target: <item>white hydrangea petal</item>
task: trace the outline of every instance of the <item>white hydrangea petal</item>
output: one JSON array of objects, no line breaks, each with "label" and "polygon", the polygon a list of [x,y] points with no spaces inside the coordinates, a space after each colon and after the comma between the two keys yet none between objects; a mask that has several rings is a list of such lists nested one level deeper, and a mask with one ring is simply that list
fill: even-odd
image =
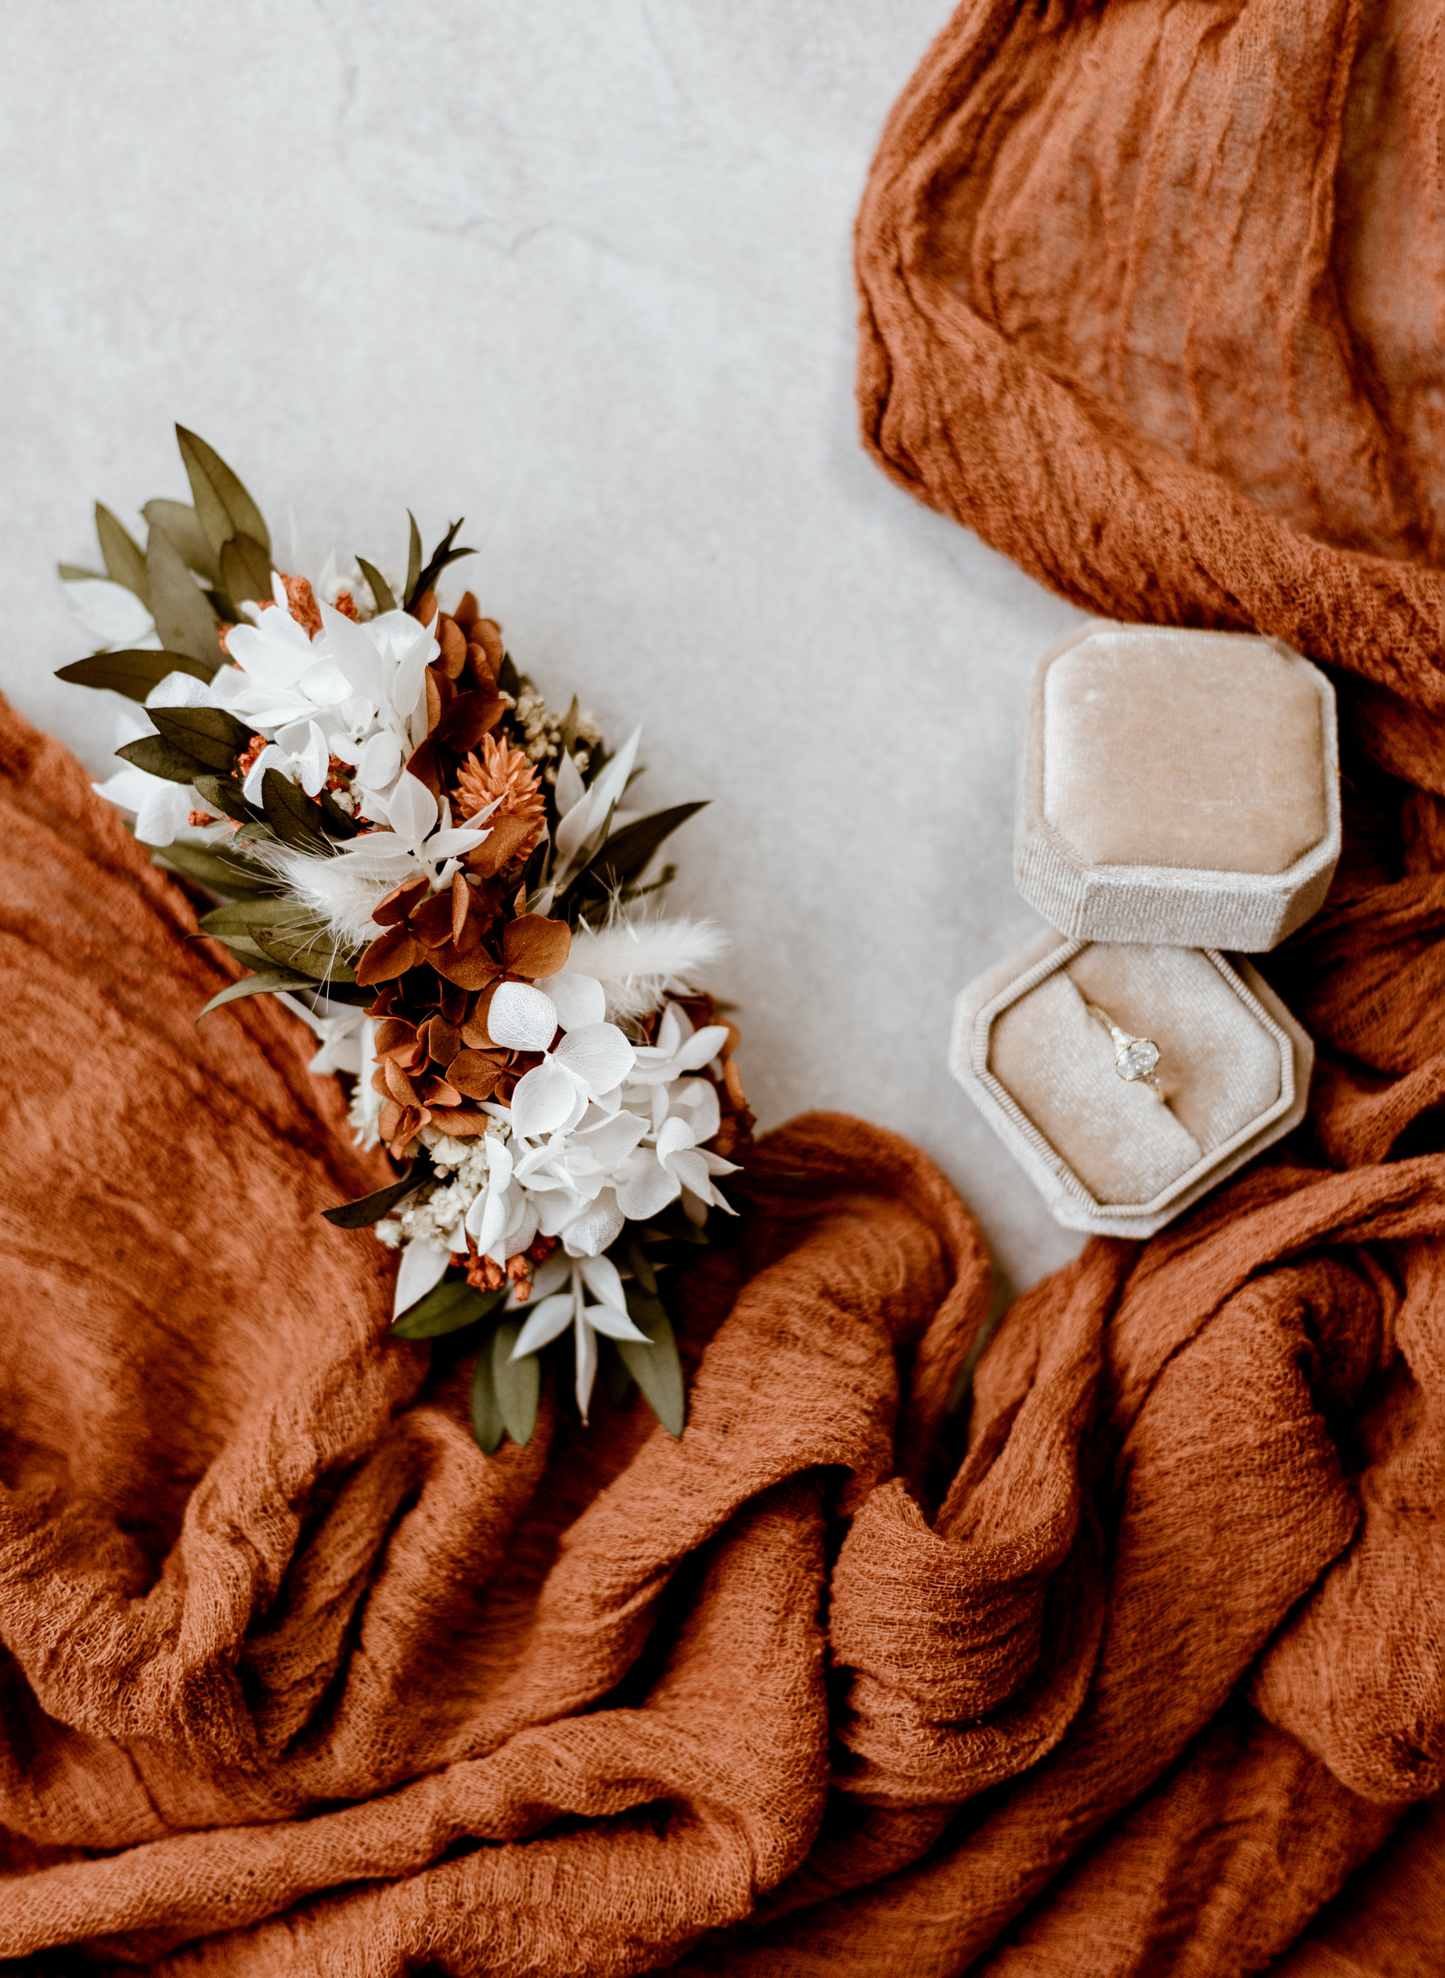
[{"label": "white hydrangea petal", "polygon": [[684,1188],[692,1193],[705,1203],[711,1203],[714,1196],[706,1164],[702,1156],[692,1149],[673,1154],[669,1161],[669,1167],[678,1177]]},{"label": "white hydrangea petal", "polygon": [[717,1088],[709,1078],[689,1077],[670,1090],[670,1103],[682,1110],[691,1128],[694,1142],[700,1144],[714,1137],[722,1124]]},{"label": "white hydrangea petal", "polygon": [[648,1121],[632,1112],[619,1110],[614,1116],[602,1114],[595,1124],[584,1126],[573,1138],[606,1170],[614,1169],[632,1153],[648,1130]]},{"label": "white hydrangea petal", "polygon": [[697,1072],[709,1065],[728,1040],[728,1028],[722,1025],[709,1025],[697,1031],[685,1041],[675,1055],[675,1061],[680,1071]]},{"label": "white hydrangea petal", "polygon": [[585,1206],[570,1189],[535,1192],[530,1196],[538,1212],[541,1234],[552,1239],[561,1237],[568,1224]]},{"label": "white hydrangea petal", "polygon": [[352,687],[379,708],[387,705],[390,668],[386,663],[368,631],[324,602],[319,609],[327,651]]},{"label": "white hydrangea petal", "polygon": [[655,1047],[642,1046],[635,1049],[633,1067],[628,1075],[631,1082],[646,1086],[664,1085],[671,1082],[675,1075],[675,1066],[672,1058]]},{"label": "white hydrangea petal", "polygon": [[437,825],[439,813],[438,800],[417,777],[403,773],[387,799],[388,821],[395,832],[419,846]]},{"label": "white hydrangea petal", "polygon": [[665,1163],[682,1151],[691,1149],[695,1144],[694,1136],[689,1124],[675,1114],[664,1122],[656,1137],[657,1158]]},{"label": "white hydrangea petal", "polygon": [[594,1201],[564,1225],[560,1232],[565,1250],[573,1257],[596,1256],[607,1249],[621,1233],[626,1219],[612,1189],[607,1189]]},{"label": "white hydrangea petal", "polygon": [[[536,1206],[524,1190],[514,1189],[508,1192],[512,1207],[511,1217],[493,1253],[497,1261],[504,1263],[507,1258],[529,1249],[537,1237],[540,1225]],[[496,1249],[503,1254],[496,1258]]]},{"label": "white hydrangea petal", "polygon": [[266,772],[273,768],[283,775],[289,772],[289,759],[283,749],[272,743],[264,748],[253,763],[243,783],[243,794],[248,803],[259,806],[262,802],[262,787]]},{"label": "white hydrangea petal", "polygon": [[369,737],[361,746],[356,762],[357,778],[370,788],[383,789],[389,787],[400,773],[404,757],[403,744],[400,737],[389,731],[381,731]]},{"label": "white hydrangea petal", "polygon": [[585,1256],[580,1263],[580,1273],[585,1286],[600,1303],[625,1316],[628,1312],[621,1278],[616,1266],[605,1255]]},{"label": "white hydrangea petal", "polygon": [[341,852],[365,860],[376,860],[417,864],[416,856],[409,842],[389,830],[375,830],[343,842],[340,847]]},{"label": "white hydrangea petal", "polygon": [[321,658],[312,657],[296,681],[297,688],[318,708],[348,708],[374,718],[373,704],[365,696],[357,694],[344,674],[331,657],[324,654]]},{"label": "white hydrangea petal", "polygon": [[488,1253],[505,1228],[510,1215],[506,1188],[491,1183],[474,1200],[465,1217],[465,1230],[476,1242],[479,1252]]},{"label": "white hydrangea petal", "polygon": [[417,1238],[406,1245],[402,1252],[394,1296],[393,1316],[397,1317],[427,1293],[441,1280],[451,1260],[451,1252],[444,1243],[428,1238]]},{"label": "white hydrangea petal", "polygon": [[439,830],[425,844],[425,855],[433,859],[449,859],[461,857],[483,843],[491,833],[487,829],[455,827]]},{"label": "white hydrangea petal", "polygon": [[545,1346],[560,1335],[574,1321],[575,1297],[570,1289],[544,1298],[536,1306],[527,1306],[528,1314],[509,1357],[515,1361]]},{"label": "white hydrangea petal", "polygon": [[602,1023],[606,1015],[606,995],[601,983],[594,978],[581,974],[565,971],[547,979],[540,985],[551,998],[556,1008],[560,1025],[566,1031]]},{"label": "white hydrangea petal", "polygon": [[564,1127],[570,1121],[577,1089],[563,1069],[554,1062],[549,1061],[531,1069],[519,1082],[513,1094],[511,1113],[513,1133],[521,1137],[536,1138]]},{"label": "white hydrangea petal", "polygon": [[312,724],[304,715],[279,727],[271,739],[288,754],[299,755],[310,745]]},{"label": "white hydrangea petal", "polygon": [[190,809],[198,803],[198,795],[188,786],[181,786],[159,778],[147,776],[147,782],[154,787],[146,791],[136,812],[135,836],[141,843],[158,848],[171,844],[180,830],[186,825]]},{"label": "white hydrangea petal", "polygon": [[558,1062],[584,1082],[598,1099],[615,1090],[632,1069],[635,1061],[635,1050],[618,1027],[606,1023],[594,1023],[569,1032],[560,1042],[554,1055]]},{"label": "white hydrangea petal", "polygon": [[309,724],[309,738],[298,759],[301,784],[307,795],[313,797],[317,796],[325,782],[329,771],[329,755],[324,734],[314,719]]},{"label": "white hydrangea petal", "polygon": [[173,671],[162,678],[145,698],[146,708],[168,709],[212,705],[208,684],[185,672]]},{"label": "white hydrangea petal", "polygon": [[487,1027],[493,1042],[507,1049],[527,1052],[548,1050],[558,1027],[558,1012],[549,995],[528,983],[504,981],[497,988],[487,1011]]},{"label": "white hydrangea petal", "polygon": [[681,1186],[678,1177],[660,1164],[650,1150],[639,1149],[614,1178],[614,1189],[619,1206],[628,1220],[644,1221],[657,1214],[678,1196]]},{"label": "white hydrangea petal", "polygon": [[408,723],[425,704],[425,672],[428,656],[418,645],[402,656],[397,663],[390,685],[390,704],[395,715],[404,723]]}]

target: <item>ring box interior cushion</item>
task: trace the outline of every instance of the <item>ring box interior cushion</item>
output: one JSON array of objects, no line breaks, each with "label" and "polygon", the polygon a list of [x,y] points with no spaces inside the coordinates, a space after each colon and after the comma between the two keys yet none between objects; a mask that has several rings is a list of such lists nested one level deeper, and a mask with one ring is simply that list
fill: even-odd
[{"label": "ring box interior cushion", "polygon": [[1272,948],[1319,909],[1341,851],[1337,737],[1333,690],[1322,672],[1278,641],[1258,636],[1093,623],[1044,657],[1035,673],[1022,744],[1014,876],[1023,895],[1057,929],[1075,938],[1260,952]]},{"label": "ring box interior cushion", "polygon": [[[1083,943],[1051,933],[965,990],[957,1001],[950,1068],[1046,1197],[1056,1218],[1070,1228],[1128,1237],[1147,1237],[1303,1118],[1313,1051],[1307,1035],[1248,963],[1211,951],[1153,943]],[[1125,1031],[1159,1045],[1158,1076],[1168,1103],[1161,1105],[1144,1083],[1125,1081],[1114,1070],[1115,1044],[1085,1004],[1099,1005]]]}]

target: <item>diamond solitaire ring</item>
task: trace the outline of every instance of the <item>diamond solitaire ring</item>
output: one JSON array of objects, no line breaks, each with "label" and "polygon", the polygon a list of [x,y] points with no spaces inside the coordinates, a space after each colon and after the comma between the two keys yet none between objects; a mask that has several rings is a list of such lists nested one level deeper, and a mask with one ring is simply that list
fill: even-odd
[{"label": "diamond solitaire ring", "polygon": [[1085,1000],[1085,1010],[1109,1033],[1115,1049],[1114,1068],[1117,1076],[1127,1082],[1145,1084],[1159,1103],[1165,1103],[1165,1095],[1157,1075],[1160,1053],[1157,1044],[1149,1038],[1134,1036],[1125,1031],[1098,1005]]}]

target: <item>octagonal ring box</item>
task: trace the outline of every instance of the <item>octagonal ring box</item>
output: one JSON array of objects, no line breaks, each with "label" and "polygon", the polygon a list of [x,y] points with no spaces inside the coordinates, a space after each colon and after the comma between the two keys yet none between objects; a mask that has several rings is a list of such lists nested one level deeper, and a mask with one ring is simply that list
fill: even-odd
[{"label": "octagonal ring box", "polygon": [[[1040,1189],[1057,1221],[1073,1229],[1142,1240],[1156,1232],[1232,1172],[1299,1124],[1305,1113],[1314,1046],[1305,1032],[1248,962],[1208,950],[1160,944],[1081,943],[1051,932],[961,992],[956,1004],[949,1066],[984,1116]],[[1168,1103],[1114,1071],[1115,1044],[1085,1004],[1103,1009],[1123,1031],[1152,1039],[1159,1048],[1157,1075]]]},{"label": "octagonal ring box", "polygon": [[1320,670],[1277,640],[1251,635],[1124,626],[1097,620],[1046,655],[1036,668],[1022,742],[1014,873],[1020,893],[1057,929],[1079,940],[1159,943],[1247,952],[1269,951],[1322,906],[1339,857],[1341,838],[1337,731],[1333,688]]}]

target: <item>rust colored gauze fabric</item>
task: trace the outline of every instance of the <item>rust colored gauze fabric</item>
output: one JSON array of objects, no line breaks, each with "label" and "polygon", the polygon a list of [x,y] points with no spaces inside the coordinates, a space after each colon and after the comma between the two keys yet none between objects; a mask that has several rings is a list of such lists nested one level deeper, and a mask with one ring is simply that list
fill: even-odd
[{"label": "rust colored gauze fabric", "polygon": [[0,952],[7,1040],[0,1590],[0,1958],[17,1970],[241,1974],[687,1974],[687,1978],[1126,1977],[1418,1978],[1445,1970],[1445,1537],[1445,1134],[1445,755],[1440,752],[1442,325],[1441,19],[1436,9],[1264,0],[1023,7],[970,0],[941,36],[890,122],[859,221],[865,433],[888,470],[1060,589],[1114,617],[1276,631],[1337,673],[1348,740],[1348,852],[1326,911],[1266,966],[1321,1047],[1308,1126],[1147,1246],[1099,1242],[1009,1310],[978,1361],[966,1415],[946,1409],[991,1304],[985,1252],[967,1210],[921,1154],[856,1120],[812,1115],[764,1139],[749,1167],[738,1230],[688,1273],[679,1292],[690,1419],[674,1442],[636,1401],[580,1427],[549,1387],[533,1444],[484,1457],[468,1432],[466,1360],[386,1339],[389,1263],[367,1235],[332,1230],[318,1210],[376,1184],[298,1023],[262,999],[192,1022],[229,967],[59,747],[0,717]]}]

